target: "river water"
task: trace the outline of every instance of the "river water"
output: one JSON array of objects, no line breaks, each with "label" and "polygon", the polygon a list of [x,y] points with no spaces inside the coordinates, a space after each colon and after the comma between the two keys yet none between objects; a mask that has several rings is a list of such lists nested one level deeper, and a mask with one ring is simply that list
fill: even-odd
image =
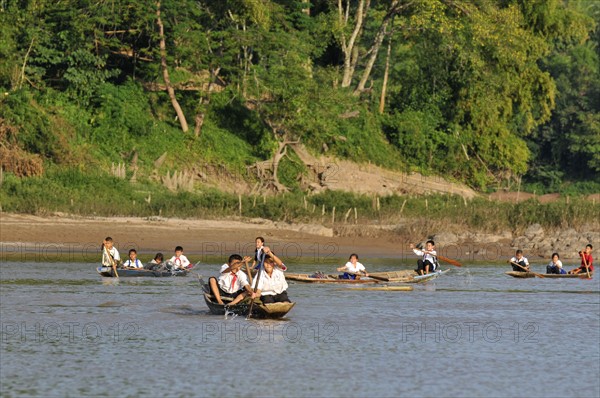
[{"label": "river water", "polygon": [[[297,304],[284,320],[250,320],[209,315],[195,275],[178,278],[139,278],[103,279],[95,273],[95,264],[71,263],[25,263],[3,262],[0,266],[0,313],[1,333],[0,360],[0,393],[1,397],[23,396],[298,396],[357,397],[361,396],[510,397],[600,397],[600,279],[514,279],[503,274],[505,267],[478,264],[454,269],[436,280],[415,286],[411,292],[352,291],[348,286],[289,283],[289,295]],[[207,277],[215,273],[219,264],[203,264],[193,270]],[[290,272],[313,272],[318,268],[308,264],[290,265]],[[399,269],[392,260],[382,260],[372,270]],[[333,265],[320,270],[331,273]]]}]

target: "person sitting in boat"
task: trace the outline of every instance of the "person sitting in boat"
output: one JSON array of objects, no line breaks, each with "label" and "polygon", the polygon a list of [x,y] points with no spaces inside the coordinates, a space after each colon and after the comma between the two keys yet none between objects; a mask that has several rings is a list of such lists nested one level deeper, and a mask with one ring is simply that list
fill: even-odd
[{"label": "person sitting in boat", "polygon": [[557,253],[552,253],[552,258],[550,262],[547,266],[547,274],[566,274],[566,272],[563,268],[563,264],[559,258],[559,254]]},{"label": "person sitting in boat", "polygon": [[263,269],[259,275],[254,279],[252,286],[255,291],[251,294],[252,299],[259,297],[264,304],[283,302],[290,302],[287,293],[288,284],[285,278],[284,271],[288,269],[283,263],[267,246],[263,248],[265,256],[263,263]]},{"label": "person sitting in boat", "polygon": [[263,250],[265,241],[263,237],[260,236],[255,239],[255,242],[256,246],[254,258],[252,266],[252,269],[255,269],[257,264],[261,263],[264,260],[265,254]]},{"label": "person sitting in boat", "polygon": [[191,263],[183,253],[183,249],[182,246],[177,246],[175,249],[175,254],[168,262],[172,267],[172,269],[186,269],[191,268]]},{"label": "person sitting in boat", "polygon": [[144,266],[145,269],[154,270],[160,270],[164,268],[164,265],[163,260],[164,262],[163,254],[159,252],[155,256],[151,261]]},{"label": "person sitting in boat", "polygon": [[524,272],[529,272],[529,263],[527,258],[523,256],[523,250],[519,249],[515,251],[515,256],[513,257],[508,261],[512,266],[513,271]]},{"label": "person sitting in boat", "polygon": [[357,254],[354,253],[349,256],[349,261],[342,267],[337,268],[337,271],[340,272],[344,271],[345,273],[339,276],[340,279],[356,279],[357,275],[363,274],[368,277],[369,276],[363,264],[358,262],[359,258]]},{"label": "person sitting in boat", "polygon": [[143,264],[137,257],[137,253],[136,249],[131,249],[129,250],[128,255],[129,259],[123,263],[123,267],[128,268],[143,268]]},{"label": "person sitting in boat", "polygon": [[[581,263],[580,267],[573,270],[569,271],[569,274],[576,274],[583,273],[587,274],[587,272],[591,273],[594,271],[593,264],[593,258],[591,254],[594,247],[590,244],[587,244],[585,249],[579,252],[581,259]],[[587,263],[587,268],[585,267]]]},{"label": "person sitting in boat", "polygon": [[417,256],[423,257],[417,261],[417,268],[415,271],[420,275],[424,275],[429,273],[430,271],[433,272],[438,268],[437,253],[435,249],[435,244],[433,240],[428,240],[425,246],[425,250],[421,250],[417,248],[412,244],[410,244],[410,247]]},{"label": "person sitting in boat", "polygon": [[117,266],[121,261],[120,256],[118,250],[113,245],[113,239],[107,236],[103,242],[102,259],[102,265],[105,267],[112,267],[114,261]]},{"label": "person sitting in boat", "polygon": [[237,254],[233,254],[228,258],[228,263],[221,267],[221,273],[218,279],[215,277],[209,277],[209,285],[213,295],[219,304],[224,304],[221,297],[226,297],[234,299],[229,305],[235,305],[252,292],[248,279],[245,273],[241,271],[242,264],[250,261],[250,257],[243,258]]}]

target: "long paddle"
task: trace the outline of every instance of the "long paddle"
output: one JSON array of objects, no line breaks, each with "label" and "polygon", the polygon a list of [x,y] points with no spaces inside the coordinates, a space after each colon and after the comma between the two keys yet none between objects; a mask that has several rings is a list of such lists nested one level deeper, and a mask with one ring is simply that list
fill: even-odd
[{"label": "long paddle", "polygon": [[532,271],[531,271],[517,263],[512,261],[509,261],[509,263],[517,266],[526,271],[531,273],[537,277],[541,278],[545,278],[544,277],[542,274],[536,273]]},{"label": "long paddle", "polygon": [[591,279],[590,273],[589,271],[589,267],[586,259],[585,254],[584,252],[580,252],[580,254],[584,263],[585,269],[586,267],[587,278],[590,279]]},{"label": "long paddle", "polygon": [[113,272],[118,279],[119,277],[118,273],[116,269],[116,265],[114,259],[106,247],[104,243],[103,244],[103,248],[106,253],[109,260],[111,264]]},{"label": "long paddle", "polygon": [[440,260],[455,266],[460,267],[463,265],[459,262],[455,260],[440,255],[435,256]]},{"label": "long paddle", "polygon": [[[265,259],[264,255],[261,262],[260,262],[256,277],[256,283],[255,287],[253,291],[255,293],[257,292],[260,278],[263,268],[263,264]],[[251,317],[252,311],[254,304],[255,299],[251,297],[251,302],[249,308],[248,314],[246,318],[246,319],[250,319]]]}]

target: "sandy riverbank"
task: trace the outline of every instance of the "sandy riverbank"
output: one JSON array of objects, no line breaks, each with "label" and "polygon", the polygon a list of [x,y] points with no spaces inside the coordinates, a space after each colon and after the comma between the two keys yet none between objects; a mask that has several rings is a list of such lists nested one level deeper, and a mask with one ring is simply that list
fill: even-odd
[{"label": "sandy riverbank", "polygon": [[[253,255],[255,236],[264,236],[267,244],[283,258],[289,261],[324,262],[339,262],[355,252],[363,259],[374,258],[395,258],[404,264],[412,264],[415,258],[407,243],[423,237],[405,236],[399,228],[353,225],[332,229],[320,225],[288,224],[261,219],[239,220],[207,220],[119,217],[82,217],[59,215],[41,217],[30,215],[0,213],[0,249],[2,259],[44,261],[59,257],[73,260],[95,262],[99,254],[99,246],[105,236],[112,236],[122,255],[131,247],[137,248],[143,261],[148,261],[156,251],[171,255],[175,246],[181,245],[192,261],[223,261],[232,253]],[[508,232],[500,234],[489,234],[470,232],[456,235],[448,232],[435,233],[438,253],[465,262],[475,261],[496,262],[504,261],[512,256],[516,245],[525,249],[531,261],[542,262],[555,250],[556,242],[565,242],[564,230],[560,235],[542,231],[538,228],[531,227],[524,236],[517,237]],[[590,234],[570,230],[567,241],[571,242],[561,252],[562,258],[577,258],[576,249],[590,239],[600,236],[598,232]]]}]

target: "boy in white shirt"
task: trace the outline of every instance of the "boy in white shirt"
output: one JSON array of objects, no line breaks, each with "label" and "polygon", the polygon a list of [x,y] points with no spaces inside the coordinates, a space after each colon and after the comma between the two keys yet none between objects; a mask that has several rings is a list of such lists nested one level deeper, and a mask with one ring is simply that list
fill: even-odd
[{"label": "boy in white shirt", "polygon": [[143,268],[143,264],[142,263],[137,257],[137,252],[134,248],[130,249],[128,253],[129,259],[123,263],[123,267],[136,268]]},{"label": "boy in white shirt", "polygon": [[281,302],[290,302],[287,293],[288,284],[285,278],[284,272],[287,268],[283,263],[268,247],[264,247],[265,258],[263,262],[263,267],[259,278],[258,273],[253,283],[254,291],[251,296],[253,299],[259,296],[263,304],[267,304]]},{"label": "boy in white shirt", "polygon": [[113,239],[107,236],[103,242],[102,259],[102,265],[106,267],[112,267],[113,261],[117,266],[121,260],[118,250],[113,245]]},{"label": "boy in white shirt", "polygon": [[221,268],[221,273],[218,279],[214,277],[209,278],[209,285],[213,295],[219,304],[224,304],[221,297],[227,297],[235,299],[228,305],[234,305],[244,299],[247,295],[252,293],[248,279],[245,273],[241,271],[242,264],[250,261],[250,257],[245,257],[243,260],[240,255],[234,254],[229,257],[227,267],[223,266]]},{"label": "boy in white shirt", "polygon": [[511,264],[513,271],[524,272],[528,272],[529,270],[529,263],[527,258],[523,256],[523,252],[521,249],[517,249],[519,250],[516,250],[515,256],[510,259],[509,262]]},{"label": "boy in white shirt", "polygon": [[182,246],[177,246],[175,249],[175,254],[169,261],[172,265],[174,270],[175,269],[185,269],[190,268],[190,262],[184,254],[183,256],[183,250]]},{"label": "boy in white shirt", "polygon": [[425,250],[420,250],[414,247],[414,245],[410,243],[410,247],[417,256],[421,256],[423,257],[416,262],[418,267],[415,271],[421,275],[429,274],[430,270],[433,272],[437,269],[438,265],[437,257],[437,253],[435,249],[435,244],[433,240],[428,240],[425,246]]}]

